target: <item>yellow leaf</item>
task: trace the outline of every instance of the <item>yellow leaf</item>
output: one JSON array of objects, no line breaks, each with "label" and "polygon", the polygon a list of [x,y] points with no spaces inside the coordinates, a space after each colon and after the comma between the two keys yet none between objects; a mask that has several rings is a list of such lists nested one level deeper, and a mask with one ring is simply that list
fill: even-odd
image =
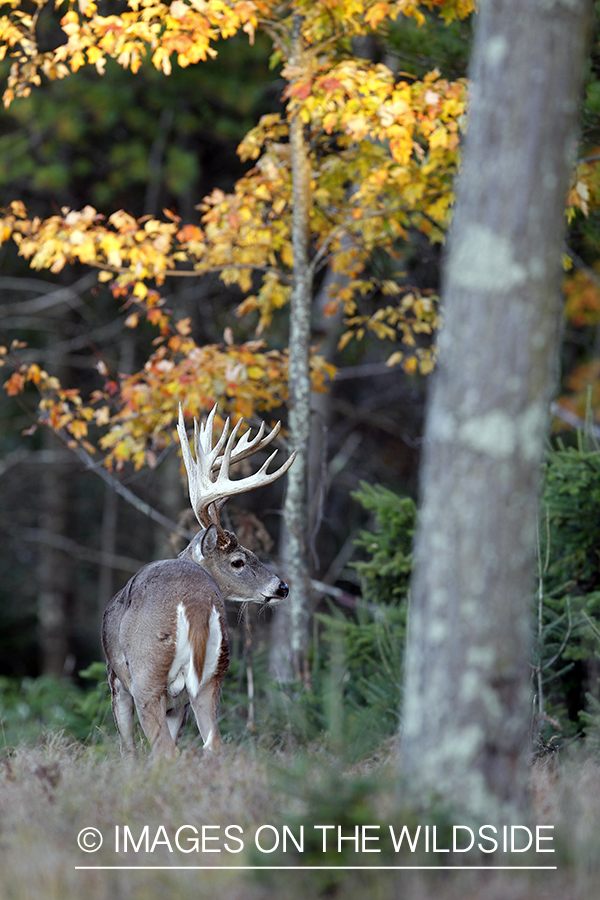
[{"label": "yellow leaf", "polygon": [[40,382],[42,375],[39,365],[35,364],[30,365],[27,374],[27,378],[37,385]]},{"label": "yellow leaf", "polygon": [[322,124],[324,129],[327,134],[331,134],[336,127],[338,123],[338,114],[333,112],[325,115],[323,119]]},{"label": "yellow leaf", "polygon": [[568,253],[563,253],[561,259],[562,267],[564,271],[570,271],[573,267],[573,262],[571,258]]},{"label": "yellow leaf", "polygon": [[430,135],[429,144],[431,149],[440,148],[444,149],[448,147],[449,137],[448,133],[445,128],[440,126]]},{"label": "yellow leaf", "polygon": [[174,325],[178,333],[184,336],[186,336],[190,334],[192,330],[191,325],[191,319],[192,318],[188,317],[180,320]]},{"label": "yellow leaf", "polygon": [[70,63],[72,71],[75,72],[85,64],[85,59],[84,54],[80,51],[76,51],[71,58],[71,62]]},{"label": "yellow leaf", "polygon": [[110,417],[110,408],[106,405],[96,411],[95,415],[96,425],[102,426],[108,424]]},{"label": "yellow leaf", "polygon": [[396,351],[390,355],[390,356],[386,361],[386,366],[392,367],[396,365],[402,361],[404,354],[400,351]]},{"label": "yellow leaf", "polygon": [[78,440],[87,435],[88,431],[87,425],[85,422],[78,420],[74,420],[67,425],[67,430]]},{"label": "yellow leaf", "polygon": [[381,22],[389,15],[390,9],[390,3],[380,0],[380,2],[376,2],[372,8],[365,13],[365,20],[374,31]]},{"label": "yellow leaf", "polygon": [[338,345],[338,350],[343,350],[345,347],[355,335],[353,331],[348,331],[341,335]]}]

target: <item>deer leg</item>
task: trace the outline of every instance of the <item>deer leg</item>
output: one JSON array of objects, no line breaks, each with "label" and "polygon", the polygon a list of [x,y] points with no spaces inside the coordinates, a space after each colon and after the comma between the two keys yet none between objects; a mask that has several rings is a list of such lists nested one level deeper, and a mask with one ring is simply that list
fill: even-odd
[{"label": "deer leg", "polygon": [[178,745],[186,722],[189,705],[188,703],[178,708],[169,709],[166,714],[168,727],[172,738],[176,745]]},{"label": "deer leg", "polygon": [[176,744],[171,734],[168,722],[166,705],[167,701],[166,694],[148,694],[136,691],[134,694],[135,704],[142,728],[151,745],[153,756],[163,756],[169,758],[176,758],[179,754]]},{"label": "deer leg", "polygon": [[124,757],[136,755],[136,750],[134,736],[134,704],[132,695],[127,691],[113,670],[108,668],[108,678],[111,694],[111,702],[113,714],[119,737],[121,753]]},{"label": "deer leg", "polygon": [[221,688],[221,681],[211,681],[200,689],[191,703],[201,736],[204,743],[204,749],[215,751],[219,749],[222,743],[222,739],[219,731],[217,718]]}]

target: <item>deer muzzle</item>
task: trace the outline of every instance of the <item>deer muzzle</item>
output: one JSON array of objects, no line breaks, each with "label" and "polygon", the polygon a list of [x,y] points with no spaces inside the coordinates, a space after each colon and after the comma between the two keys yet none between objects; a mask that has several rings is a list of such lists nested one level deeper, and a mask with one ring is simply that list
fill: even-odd
[{"label": "deer muzzle", "polygon": [[273,595],[265,597],[265,604],[273,600],[279,601],[284,599],[288,596],[289,592],[288,585],[284,582],[280,580],[279,585],[277,589]]}]

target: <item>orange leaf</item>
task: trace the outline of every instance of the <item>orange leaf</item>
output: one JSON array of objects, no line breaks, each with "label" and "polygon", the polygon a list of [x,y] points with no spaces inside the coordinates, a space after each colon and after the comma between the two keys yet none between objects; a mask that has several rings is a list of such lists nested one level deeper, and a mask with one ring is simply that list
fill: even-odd
[{"label": "orange leaf", "polygon": [[186,336],[190,334],[192,330],[191,325],[191,318],[187,317],[178,321],[175,325],[177,332],[181,335]]},{"label": "orange leaf", "polygon": [[15,372],[8,380],[5,384],[5,387],[9,396],[16,396],[23,390],[25,379],[21,373]]},{"label": "orange leaf", "polygon": [[187,224],[181,228],[177,234],[178,240],[182,243],[190,241],[200,241],[204,237],[202,230],[197,226],[193,224]]},{"label": "orange leaf", "polygon": [[342,83],[335,77],[329,77],[324,79],[319,82],[319,86],[323,88],[326,91],[332,92],[339,89],[343,87]]},{"label": "orange leaf", "polygon": [[312,83],[310,82],[302,82],[291,85],[288,91],[288,96],[295,97],[300,100],[304,100],[311,94],[312,88]]}]

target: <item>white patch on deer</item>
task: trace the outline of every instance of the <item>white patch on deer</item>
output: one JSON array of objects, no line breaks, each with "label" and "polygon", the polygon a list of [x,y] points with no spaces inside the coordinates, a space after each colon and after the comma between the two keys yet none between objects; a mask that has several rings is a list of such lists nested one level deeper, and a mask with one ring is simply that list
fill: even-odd
[{"label": "white patch on deer", "polygon": [[189,621],[186,615],[184,605],[180,602],[177,607],[177,628],[175,654],[167,678],[167,691],[173,697],[178,696],[185,687],[190,697],[195,697],[200,687],[199,680],[193,664],[192,650],[189,639]]},{"label": "white patch on deer", "polygon": [[203,555],[199,546],[195,545],[192,551],[192,555],[195,562],[200,565],[205,561],[205,557]]}]

